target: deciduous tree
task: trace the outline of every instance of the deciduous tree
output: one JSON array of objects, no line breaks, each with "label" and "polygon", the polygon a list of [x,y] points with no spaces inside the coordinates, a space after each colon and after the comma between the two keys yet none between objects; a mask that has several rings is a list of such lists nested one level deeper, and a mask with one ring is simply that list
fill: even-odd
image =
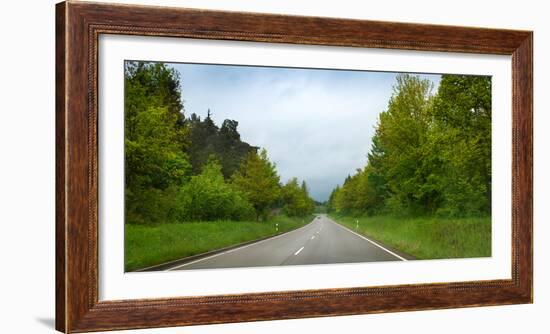
[{"label": "deciduous tree", "polygon": [[267,157],[267,152],[264,148],[260,153],[250,152],[239,168],[232,177],[232,182],[245,196],[252,205],[256,211],[256,219],[266,218],[268,214],[268,210],[273,207],[280,196],[280,186],[279,182],[280,178],[277,174],[275,166]]}]

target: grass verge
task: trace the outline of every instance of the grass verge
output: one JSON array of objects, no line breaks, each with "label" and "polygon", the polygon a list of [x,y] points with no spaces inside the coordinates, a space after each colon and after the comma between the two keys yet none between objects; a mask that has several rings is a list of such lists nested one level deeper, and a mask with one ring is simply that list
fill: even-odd
[{"label": "grass verge", "polygon": [[453,218],[436,218],[432,217],[402,218],[383,216],[361,217],[355,217],[336,215],[331,214],[331,218],[343,225],[357,232],[386,244],[396,249],[420,259],[437,259],[483,257],[491,256],[491,217]]},{"label": "grass verge", "polygon": [[[170,261],[261,238],[292,230],[305,225],[311,221],[314,217],[296,218],[279,215],[266,222],[244,221],[191,222],[168,224],[161,224],[153,226],[126,224],[125,229],[125,271],[131,271]],[[278,232],[275,230],[278,223]]]}]

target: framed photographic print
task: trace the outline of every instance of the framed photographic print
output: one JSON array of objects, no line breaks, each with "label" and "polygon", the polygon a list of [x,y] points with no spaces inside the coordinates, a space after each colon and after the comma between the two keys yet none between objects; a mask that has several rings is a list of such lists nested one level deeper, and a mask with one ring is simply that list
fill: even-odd
[{"label": "framed photographic print", "polygon": [[445,26],[78,2],[67,1],[56,6],[56,329],[65,332],[109,330],[508,304],[532,303],[532,32]]}]

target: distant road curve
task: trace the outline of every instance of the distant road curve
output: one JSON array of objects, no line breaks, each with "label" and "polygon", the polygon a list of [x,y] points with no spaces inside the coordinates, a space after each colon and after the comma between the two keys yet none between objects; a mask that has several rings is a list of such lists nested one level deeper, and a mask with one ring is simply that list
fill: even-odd
[{"label": "distant road curve", "polygon": [[318,264],[367,262],[380,261],[407,261],[406,257],[387,248],[336,223],[325,215],[318,215],[312,222],[296,230],[277,236],[208,256],[193,259],[188,262],[175,265],[166,270],[205,269],[268,266]]}]

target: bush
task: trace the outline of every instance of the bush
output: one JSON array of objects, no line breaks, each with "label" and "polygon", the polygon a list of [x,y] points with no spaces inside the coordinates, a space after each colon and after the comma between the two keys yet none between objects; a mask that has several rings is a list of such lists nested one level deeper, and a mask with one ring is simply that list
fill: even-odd
[{"label": "bush", "polygon": [[190,181],[182,187],[178,199],[180,210],[180,216],[181,220],[201,221],[209,221],[222,219],[235,220],[253,219],[255,213],[254,209],[239,191],[235,189],[229,184],[225,182],[221,169],[221,165],[216,160],[210,160],[205,166],[201,174],[191,177]]}]

